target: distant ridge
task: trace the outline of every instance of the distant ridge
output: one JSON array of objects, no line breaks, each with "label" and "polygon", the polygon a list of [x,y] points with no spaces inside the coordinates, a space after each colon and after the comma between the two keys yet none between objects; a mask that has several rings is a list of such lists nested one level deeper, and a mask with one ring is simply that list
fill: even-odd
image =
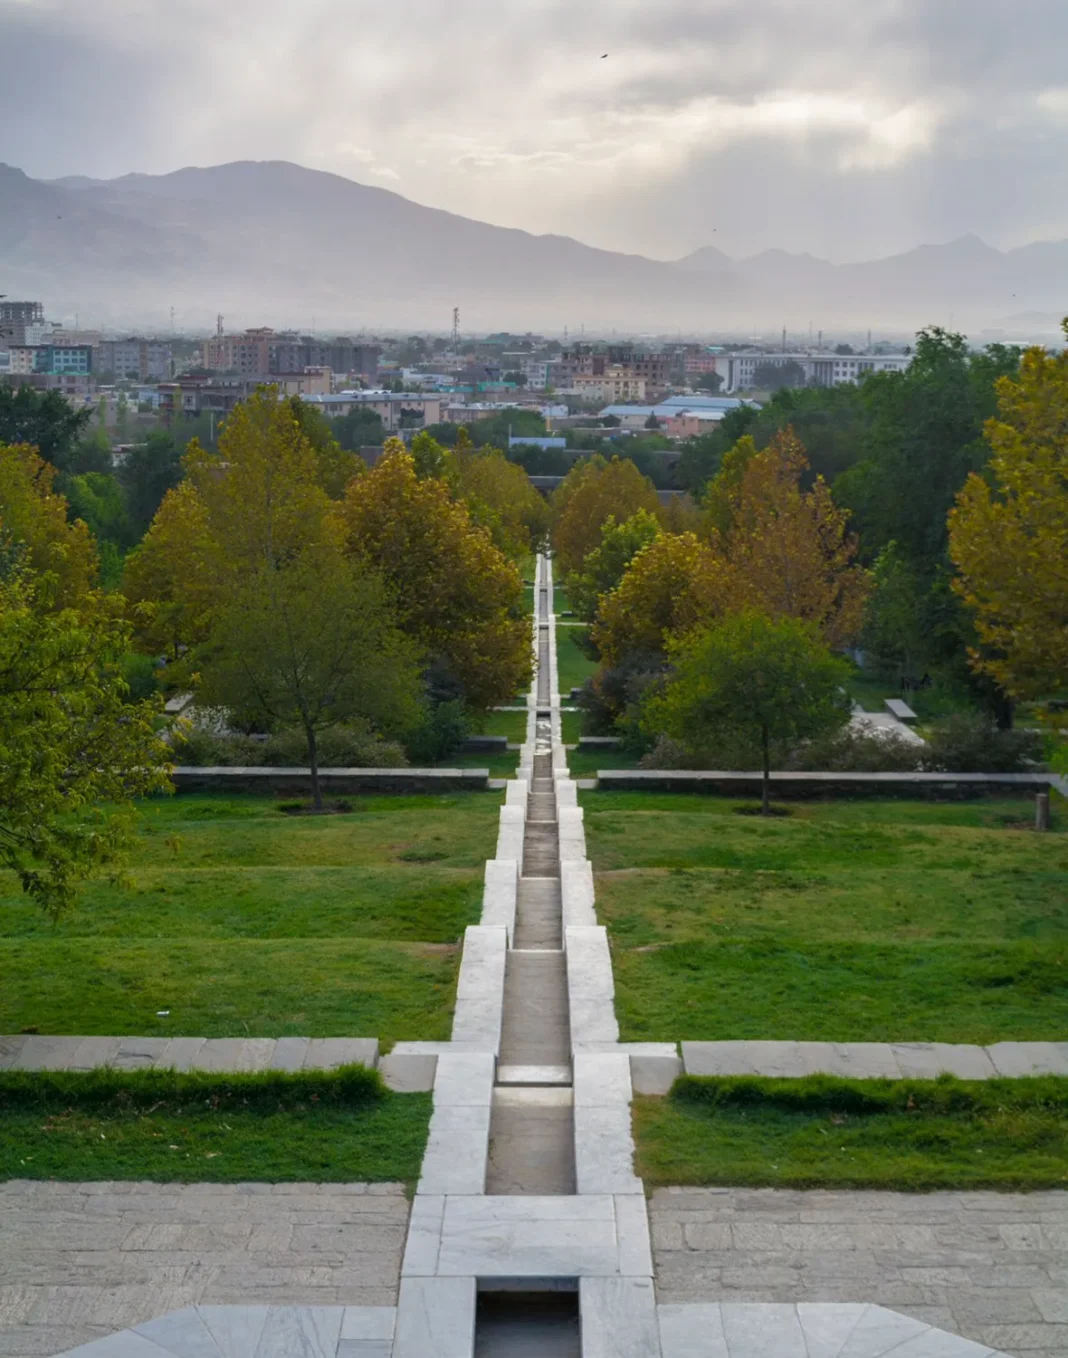
[{"label": "distant ridge", "polygon": [[501,228],[412,202],[397,193],[283,161],[244,161],[159,175],[131,174],[105,181],[75,175],[52,181],[35,181],[17,169],[0,164],[0,291],[42,299],[53,314],[78,312],[100,324],[161,325],[174,304],[181,325],[207,327],[221,311],[232,326],[262,323],[342,329],[389,326],[446,329],[453,305],[461,306],[465,328],[562,330],[564,325],[627,331],[806,328],[811,320],[825,327],[910,331],[931,322],[973,329],[1006,324],[998,318],[1057,316],[1068,309],[1068,241],[1042,242],[1001,253],[972,235],[870,262],[836,265],[809,255],[773,249],[736,261],[710,244],[673,263],[598,249],[566,237]]}]

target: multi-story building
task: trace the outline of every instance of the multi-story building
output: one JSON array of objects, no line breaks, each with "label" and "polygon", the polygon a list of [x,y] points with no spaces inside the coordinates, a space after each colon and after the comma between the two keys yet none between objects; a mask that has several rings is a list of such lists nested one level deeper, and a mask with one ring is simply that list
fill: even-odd
[{"label": "multi-story building", "polygon": [[28,375],[35,371],[36,356],[38,345],[12,344],[9,347],[8,373],[12,375]]},{"label": "multi-story building", "polygon": [[167,380],[172,376],[172,352],[170,343],[131,337],[123,340],[103,341],[98,348],[98,371],[114,373],[117,378],[134,378],[140,381]]},{"label": "multi-story building", "polygon": [[202,360],[205,368],[217,372],[264,379],[276,375],[302,373],[308,369],[328,369],[333,372],[356,376],[372,381],[377,377],[380,351],[378,346],[358,343],[344,337],[333,340],[321,340],[291,332],[278,333],[266,327],[246,331],[242,334],[214,336],[202,344]]},{"label": "multi-story building", "polygon": [[329,418],[346,415],[356,409],[369,409],[380,415],[386,432],[391,433],[408,428],[416,428],[441,422],[444,399],[441,395],[418,393],[399,393],[380,391],[349,391],[330,395],[312,395],[304,398],[307,402]]},{"label": "multi-story building", "polygon": [[93,372],[93,346],[89,344],[70,344],[48,343],[34,347],[34,372],[52,376],[87,376]]},{"label": "multi-story building", "polygon": [[647,381],[644,377],[635,375],[630,368],[622,365],[608,365],[600,375],[581,375],[574,378],[570,389],[582,398],[602,402],[638,402],[646,400]]},{"label": "multi-story building", "polygon": [[730,392],[751,389],[756,385],[756,372],[762,367],[780,367],[795,365],[803,372],[803,385],[827,387],[856,381],[871,373],[888,371],[904,372],[911,364],[911,356],[903,354],[865,354],[843,355],[808,351],[786,352],[750,352],[722,354],[720,372],[726,372],[725,389]]},{"label": "multi-story building", "polygon": [[202,360],[204,367],[210,371],[249,378],[266,377],[270,371],[269,359],[270,345],[275,333],[270,327],[246,330],[243,334],[217,335],[203,342],[202,349]]},{"label": "multi-story building", "polygon": [[0,299],[0,342],[6,341],[11,344],[22,345],[32,342],[27,336],[27,327],[45,326],[43,303],[30,301],[13,301]]}]

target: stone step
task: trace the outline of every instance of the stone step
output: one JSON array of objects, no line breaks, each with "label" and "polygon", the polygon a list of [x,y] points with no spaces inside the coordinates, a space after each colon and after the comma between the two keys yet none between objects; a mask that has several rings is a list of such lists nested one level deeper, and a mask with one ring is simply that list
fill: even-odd
[{"label": "stone step", "polygon": [[507,1086],[568,1086],[572,1084],[572,1070],[569,1064],[543,1066],[539,1065],[498,1065],[496,1081],[498,1087]]}]

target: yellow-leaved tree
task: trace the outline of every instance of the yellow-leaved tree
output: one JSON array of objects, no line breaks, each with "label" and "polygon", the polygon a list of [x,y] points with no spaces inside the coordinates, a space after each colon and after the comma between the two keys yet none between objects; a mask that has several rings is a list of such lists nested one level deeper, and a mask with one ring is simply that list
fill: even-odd
[{"label": "yellow-leaved tree", "polygon": [[390,590],[401,626],[473,709],[484,709],[514,696],[530,679],[532,667],[529,624],[523,610],[523,586],[517,567],[495,545],[488,530],[474,522],[464,502],[453,499],[446,482],[434,476],[419,477],[414,460],[399,439],[390,439],[376,468],[349,483],[342,506],[348,551],[380,571]]},{"label": "yellow-leaved tree", "polygon": [[24,445],[0,446],[0,558],[21,561],[40,581],[36,598],[40,608],[46,599],[56,608],[79,607],[96,585],[98,570],[97,548],[84,521],[68,522],[68,501],[54,489],[55,468],[41,457],[33,446]]},{"label": "yellow-leaved tree", "polygon": [[986,437],[993,451],[987,478],[971,473],[949,515],[949,552],[960,573],[954,585],[972,610],[983,649],[972,653],[972,663],[1017,698],[1041,695],[1062,686],[1068,673],[1068,349],[1054,356],[1037,347],[1024,354],[1018,377],[1002,377],[997,384],[999,415],[986,424]]},{"label": "yellow-leaved tree", "polygon": [[580,570],[587,555],[600,544],[602,527],[611,515],[619,523],[624,522],[643,509],[655,514],[660,510],[657,492],[651,481],[641,473],[632,461],[614,456],[609,462],[599,454],[575,465],[553,493],[550,507],[553,519],[552,542],[560,570],[565,576]]},{"label": "yellow-leaved tree", "polygon": [[754,610],[772,618],[791,617],[816,626],[827,644],[838,648],[854,638],[859,631],[870,586],[869,574],[855,562],[857,540],[848,531],[848,514],[836,505],[824,480],[818,476],[809,491],[802,490],[802,479],[809,466],[803,446],[790,427],[775,435],[766,449],[740,448],[717,495],[711,548],[724,564],[726,597],[731,611]]}]

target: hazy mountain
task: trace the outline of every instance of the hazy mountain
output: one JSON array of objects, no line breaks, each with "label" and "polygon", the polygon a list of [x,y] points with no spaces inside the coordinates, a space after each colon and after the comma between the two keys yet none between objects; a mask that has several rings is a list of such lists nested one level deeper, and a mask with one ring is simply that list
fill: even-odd
[{"label": "hazy mountain", "polygon": [[1068,242],[1042,242],[1004,253],[971,236],[870,262],[836,265],[809,255],[772,249],[737,261],[709,245],[674,263],[592,248],[569,238],[500,228],[411,202],[394,192],[283,162],[242,162],[160,176],[133,174],[105,182],[78,175],[44,183],[0,164],[0,292],[42,299],[54,316],[79,312],[84,323],[162,325],[175,305],[179,325],[207,327],[221,311],[232,328],[259,323],[340,328],[375,326],[447,328],[456,304],[467,329],[590,329],[715,331],[817,326],[909,330],[934,322],[975,329],[1006,324],[998,318],[1068,311]]}]

